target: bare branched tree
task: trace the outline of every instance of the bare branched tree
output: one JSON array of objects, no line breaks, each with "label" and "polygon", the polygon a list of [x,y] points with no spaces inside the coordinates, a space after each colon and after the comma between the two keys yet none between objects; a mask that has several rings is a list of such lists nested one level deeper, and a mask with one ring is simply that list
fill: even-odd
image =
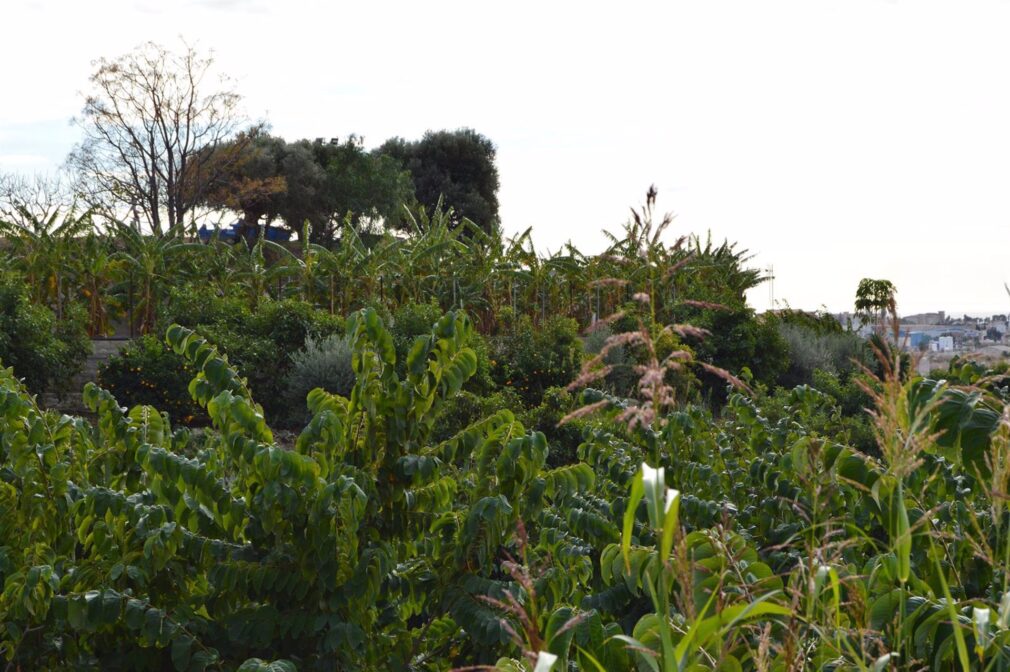
[{"label": "bare branched tree", "polygon": [[[114,60],[101,59],[96,62],[82,113],[74,122],[83,130],[83,140],[68,157],[68,164],[79,174],[81,191],[92,203],[118,213],[128,211],[136,227],[147,225],[155,235],[180,233],[186,225],[185,216],[204,198],[206,185],[215,178],[200,164],[216,154],[211,150],[236,136],[246,120],[239,112],[240,95],[235,93],[228,78],[212,76],[213,59],[186,45],[182,53],[177,55],[154,43],[145,43],[132,52]],[[228,166],[216,166],[219,171]]]},{"label": "bare branched tree", "polygon": [[74,198],[68,177],[62,171],[53,173],[38,173],[31,175],[12,173],[0,174],[0,220],[24,228],[30,228],[34,221],[47,221],[59,211],[72,209]]}]

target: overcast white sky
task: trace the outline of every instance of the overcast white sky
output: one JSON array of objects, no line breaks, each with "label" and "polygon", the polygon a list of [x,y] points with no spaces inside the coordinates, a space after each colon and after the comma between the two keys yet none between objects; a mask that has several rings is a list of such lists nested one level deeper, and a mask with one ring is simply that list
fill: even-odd
[{"label": "overcast white sky", "polygon": [[[5,0],[0,5],[0,171],[49,170],[59,165],[77,138],[68,121],[79,110],[94,58],[119,56],[149,38],[176,47],[180,38],[215,51],[220,70],[235,78],[250,116],[269,120],[274,133],[290,139],[358,135],[371,147],[394,135],[417,139],[427,129],[474,127],[498,144],[501,214],[508,233],[532,227],[539,248],[556,249],[569,238],[587,252],[602,248],[601,228],[617,228],[652,182],[660,189],[659,208],[678,214],[670,238],[688,231],[734,241],[754,254],[754,266],[775,265],[775,298],[798,308],[849,310],[860,277],[881,277],[896,282],[901,313],[929,310],[1007,312],[1010,300],[1002,286],[1010,274],[1010,1],[859,0],[620,2],[332,2],[305,0],[152,0],[28,2]],[[767,286],[750,296],[759,311],[769,306]]]}]

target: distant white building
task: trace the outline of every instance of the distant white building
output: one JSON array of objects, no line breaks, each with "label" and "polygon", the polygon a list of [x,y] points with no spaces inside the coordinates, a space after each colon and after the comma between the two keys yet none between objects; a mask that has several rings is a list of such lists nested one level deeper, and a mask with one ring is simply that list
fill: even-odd
[{"label": "distant white building", "polygon": [[935,341],[938,352],[952,352],[954,348],[953,336],[940,336]]}]

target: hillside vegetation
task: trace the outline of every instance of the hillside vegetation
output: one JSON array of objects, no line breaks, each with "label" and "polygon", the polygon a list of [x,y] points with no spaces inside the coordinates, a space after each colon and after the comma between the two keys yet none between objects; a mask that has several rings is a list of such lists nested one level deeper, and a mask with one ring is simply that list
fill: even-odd
[{"label": "hillside vegetation", "polygon": [[[761,280],[732,245],[664,237],[670,218],[654,221],[652,192],[605,254],[584,255],[574,248],[537,256],[527,233],[511,241],[455,221],[440,211],[414,218],[411,233],[365,241],[347,224],[335,245],[193,244],[181,238],[141,236],[127,226],[100,235],[75,215],[10,234],[4,285],[12,298],[2,343],[15,344],[23,333],[64,345],[34,352],[52,368],[33,370],[7,352],[0,382],[0,647],[10,670],[597,670],[1006,669],[1010,660],[1010,510],[1010,424],[998,373],[959,360],[942,378],[921,379],[880,333],[870,346],[825,317],[792,311],[756,316],[743,293]],[[69,371],[82,332],[102,333],[119,320],[141,334],[83,390],[90,416],[79,419],[40,408],[34,393]],[[893,290],[871,307],[894,317]]]}]

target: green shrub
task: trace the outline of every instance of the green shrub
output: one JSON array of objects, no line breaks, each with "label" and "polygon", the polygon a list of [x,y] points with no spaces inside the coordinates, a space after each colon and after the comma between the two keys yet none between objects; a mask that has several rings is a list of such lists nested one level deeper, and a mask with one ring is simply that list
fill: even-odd
[{"label": "green shrub", "polygon": [[82,308],[75,305],[68,306],[63,319],[58,321],[48,308],[30,303],[26,286],[18,277],[0,276],[0,362],[5,367],[13,367],[16,375],[22,378],[30,391],[39,393],[47,389],[61,391],[66,389],[74,375],[79,372],[91,349],[86,330],[86,317]]},{"label": "green shrub", "polygon": [[551,317],[543,324],[535,326],[529,316],[522,316],[511,333],[495,337],[492,342],[491,358],[493,380],[500,386],[511,387],[516,390],[527,408],[539,405],[547,388],[566,386],[576,377],[581,366],[583,346],[578,331],[578,324],[573,318]]},{"label": "green shrub", "polygon": [[432,432],[433,440],[442,441],[449,439],[471,424],[502,410],[511,410],[521,407],[521,401],[514,389],[504,388],[488,395],[480,395],[464,390],[446,401],[436,419]]},{"label": "green shrub", "polygon": [[[698,320],[689,323],[709,330],[710,335],[691,345],[695,348],[697,359],[713,364],[737,375],[746,367],[750,370],[754,381],[773,386],[788,366],[788,345],[780,334],[777,322],[764,316],[758,316],[750,309],[734,310],[713,310]],[[706,372],[700,372],[698,376],[702,383],[702,395],[719,405],[726,399],[726,381],[717,376]]]},{"label": "green shrub", "polygon": [[784,323],[779,325],[779,332],[788,346],[789,360],[788,368],[779,376],[779,384],[789,388],[802,384],[811,384],[816,370],[845,375],[854,370],[861,364],[866,365],[871,364],[868,350],[863,340],[855,334],[846,332],[818,332],[811,328],[797,324]]},{"label": "green shrub", "polygon": [[186,424],[205,424],[208,420],[204,411],[192,399],[188,389],[189,381],[197,374],[183,358],[166,347],[160,339],[152,335],[146,335],[134,340],[99,368],[98,384],[114,395],[119,402],[129,407],[140,405],[150,405],[168,412],[172,421]]},{"label": "green shrub", "polygon": [[222,297],[208,287],[189,284],[171,290],[170,296],[159,317],[159,334],[169,325],[175,323],[188,327],[211,324],[229,324],[237,328],[245,325],[253,314],[245,299],[234,297]]},{"label": "green shrub", "polygon": [[401,306],[394,312],[390,320],[389,330],[392,336],[398,364],[398,369],[401,373],[410,348],[415,338],[430,332],[430,326],[443,314],[437,304],[429,303],[409,303]]},{"label": "green shrub", "polygon": [[[287,389],[287,377],[292,364],[291,355],[302,349],[309,337],[319,338],[343,332],[343,320],[298,300],[264,301],[256,313],[250,313],[238,326],[223,320],[195,326],[227,352],[230,361],[248,381],[250,388],[262,402],[267,417],[277,424],[283,425],[292,420]],[[296,415],[301,418],[302,399]]]},{"label": "green shrub", "polygon": [[552,387],[545,390],[540,404],[522,414],[520,420],[529,430],[543,432],[550,448],[546,463],[553,468],[578,462],[577,451],[582,441],[583,432],[587,423],[583,420],[574,420],[559,426],[562,419],[581,405],[577,396],[560,387]]},{"label": "green shrub", "polygon": [[[430,325],[437,321],[443,313],[440,307],[435,303],[408,303],[398,308],[392,315],[390,328],[396,352],[398,372],[402,375],[409,351],[415,339],[430,332]],[[470,346],[477,356],[477,371],[466,383],[464,389],[478,395],[490,395],[495,388],[495,383],[491,375],[491,349],[486,339],[475,333],[471,339]]]},{"label": "green shrub", "polygon": [[304,407],[308,393],[318,387],[328,392],[349,397],[355,382],[355,376],[352,366],[352,349],[347,337],[332,334],[320,339],[309,336],[306,340],[304,348],[292,356],[292,363],[287,379],[287,390],[288,402],[292,410],[292,416],[297,415],[299,406]]},{"label": "green shrub", "polygon": [[[343,320],[298,300],[264,301],[254,314],[241,299],[215,296],[210,290],[197,290],[192,293],[176,292],[161,316],[162,322],[176,322],[212,337],[228,354],[230,361],[247,380],[250,387],[263,402],[264,410],[271,420],[282,427],[304,416],[304,396],[293,407],[288,390],[288,374],[293,364],[292,355],[302,350],[308,338],[321,338],[343,332]],[[160,401],[154,405],[171,410],[181,418],[192,416],[194,421],[203,422],[206,418],[192,402],[187,387],[193,373],[182,368],[182,360],[161,346],[157,339],[153,339],[157,345],[145,342],[127,352],[130,361],[104,367],[102,381],[109,381],[121,403],[131,406],[143,403],[153,403],[145,392],[147,385],[127,380],[127,376],[143,373],[150,381],[157,378]]]},{"label": "green shrub", "polygon": [[486,395],[491,394],[498,389],[492,376],[492,344],[477,332],[471,337],[470,346],[477,356],[477,369],[475,373],[464,385],[464,390],[480,395]]},{"label": "green shrub", "polygon": [[[777,387],[770,391],[759,385],[755,397],[768,421],[772,423],[788,423],[797,421],[796,399],[800,397],[808,400],[814,399],[816,403],[805,406],[801,422],[810,432],[828,436],[837,443],[851,446],[866,454],[877,455],[876,443],[870,419],[865,410],[873,405],[873,401],[858,384],[855,376],[840,376],[834,372],[815,370],[810,383],[805,383],[792,388]],[[803,396],[799,391],[807,389],[815,390],[817,394]]]},{"label": "green shrub", "polygon": [[289,355],[303,348],[306,340],[309,336],[320,337],[332,334],[342,334],[344,330],[344,319],[315,308],[310,304],[300,300],[266,301],[251,318],[246,326],[250,332],[268,340],[282,352]]}]

